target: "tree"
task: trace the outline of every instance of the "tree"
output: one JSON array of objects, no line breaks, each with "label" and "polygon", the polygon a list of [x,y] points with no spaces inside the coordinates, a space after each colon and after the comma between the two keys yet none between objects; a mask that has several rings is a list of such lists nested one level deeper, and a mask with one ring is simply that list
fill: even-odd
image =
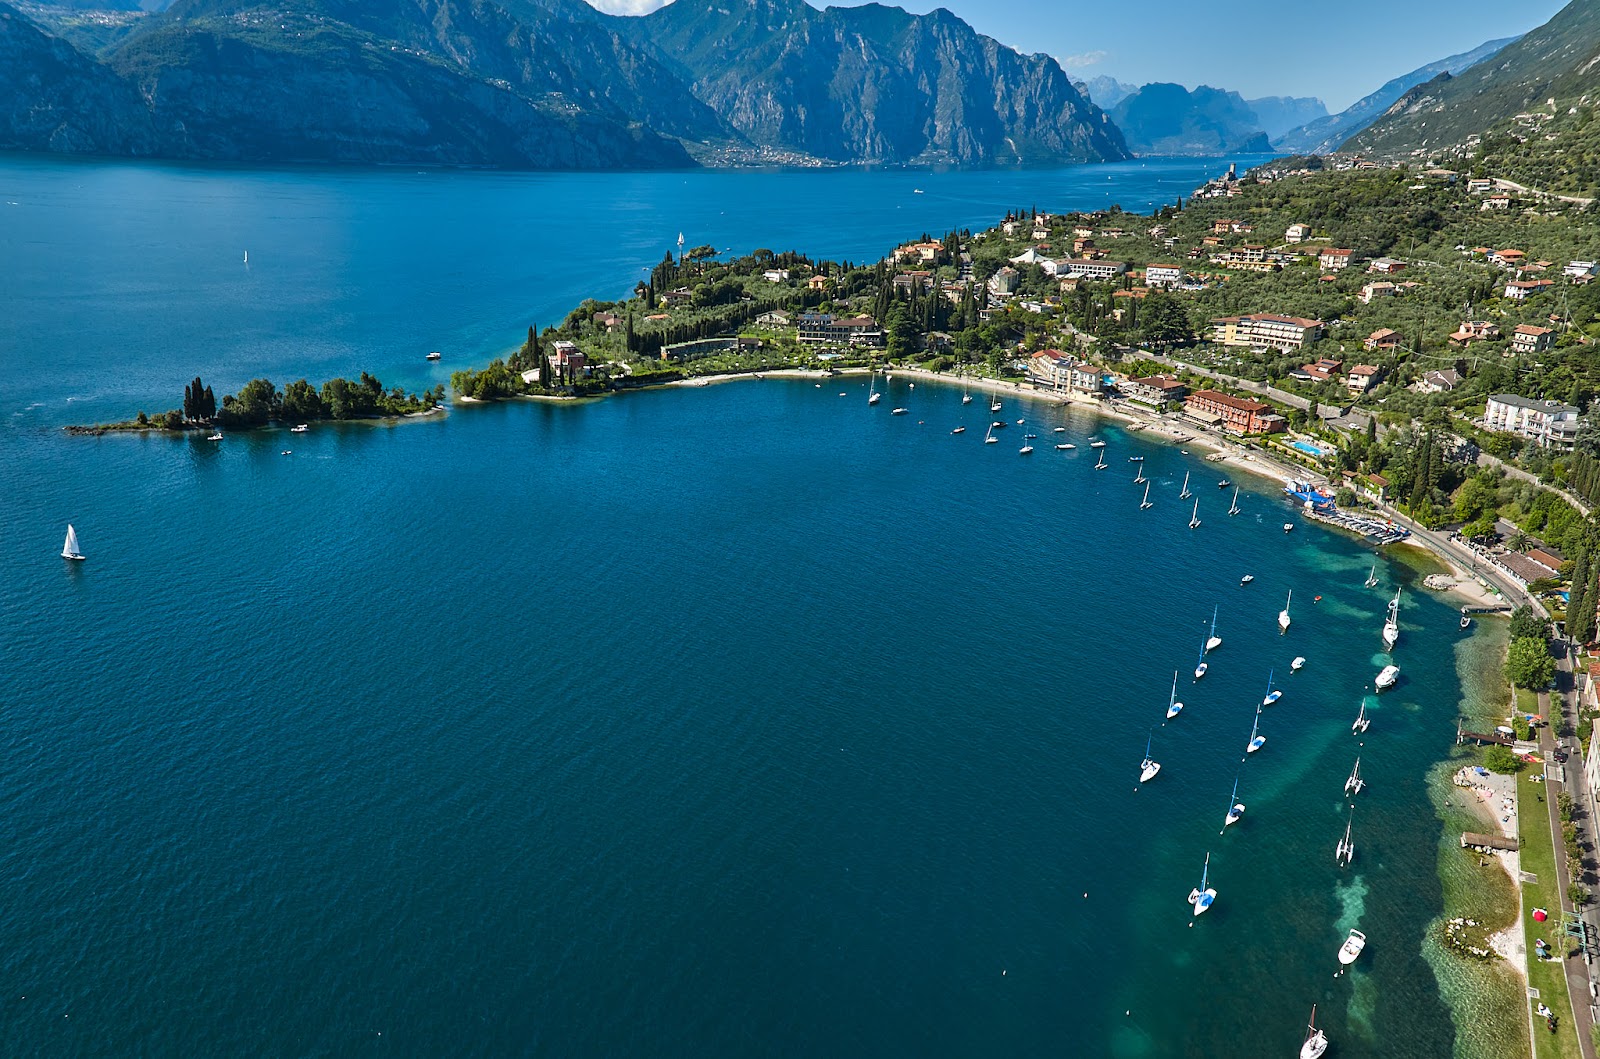
[{"label": "tree", "polygon": [[1510,748],[1499,745],[1490,745],[1483,751],[1483,759],[1484,767],[1490,771],[1502,775],[1513,775],[1522,770],[1525,764]]},{"label": "tree", "polygon": [[885,327],[887,351],[891,358],[902,359],[912,356],[916,351],[917,332],[909,314],[903,306],[896,304],[888,311]]},{"label": "tree", "polygon": [[1504,672],[1509,682],[1515,686],[1533,690],[1546,689],[1553,680],[1555,672],[1555,661],[1549,652],[1547,643],[1544,639],[1520,638],[1511,641]]},{"label": "tree", "polygon": [[281,410],[285,418],[297,421],[305,421],[323,418],[325,411],[322,401],[316,389],[305,378],[285,385],[281,401]]},{"label": "tree", "polygon": [[1509,635],[1512,640],[1523,639],[1535,639],[1543,641],[1548,638],[1548,622],[1529,605],[1521,605],[1514,610],[1509,623]]}]

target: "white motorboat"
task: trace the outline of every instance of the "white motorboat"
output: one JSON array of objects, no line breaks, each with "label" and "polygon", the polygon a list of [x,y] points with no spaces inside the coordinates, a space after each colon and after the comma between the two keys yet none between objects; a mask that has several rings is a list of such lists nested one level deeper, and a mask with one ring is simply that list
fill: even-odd
[{"label": "white motorboat", "polygon": [[1465,608],[1463,608],[1459,624],[1459,628],[1463,630],[1467,629],[1471,626],[1472,620]]},{"label": "white motorboat", "polygon": [[908,413],[908,409],[903,407],[898,407],[891,410],[891,415],[904,415]]},{"label": "white motorboat", "polygon": [[1068,429],[1063,426],[1059,426],[1054,428],[1053,429],[1053,433],[1063,433]]},{"label": "white motorboat", "polygon": [[1259,720],[1262,710],[1258,706],[1252,728],[1252,735],[1245,753],[1250,754],[1260,751],[1267,738],[1259,733]]},{"label": "white motorboat", "polygon": [[1226,827],[1238,822],[1242,817],[1245,811],[1245,805],[1237,800],[1238,778],[1236,774],[1236,779],[1230,801],[1230,807],[1226,814],[1224,824],[1224,832]]},{"label": "white motorboat", "polygon": [[1292,532],[1295,527],[1293,523],[1283,523],[1283,529],[1286,534]]},{"label": "white motorboat", "polygon": [[220,431],[212,434],[207,437],[207,440],[215,442],[224,440],[224,434]]},{"label": "white motorboat", "polygon": [[963,433],[967,430],[965,426],[958,426],[951,431],[951,435],[958,435]]},{"label": "white motorboat", "polygon": [[1297,672],[1306,664],[1306,659],[1302,656],[1298,656],[1291,661],[1291,672]]},{"label": "white motorboat", "polygon": [[1354,850],[1352,838],[1353,816],[1353,807],[1350,814],[1346,832],[1336,847],[1336,863],[1342,866],[1348,866],[1353,858]]},{"label": "white motorboat", "polygon": [[1228,513],[1231,516],[1236,516],[1242,512],[1238,505],[1238,487],[1235,488],[1232,500]]},{"label": "white motorboat", "polygon": [[1363,699],[1357,718],[1352,726],[1352,733],[1362,734],[1366,732],[1370,726],[1371,720],[1365,716],[1365,703]]},{"label": "white motorboat", "polygon": [[1391,664],[1386,666],[1380,671],[1375,680],[1375,688],[1379,691],[1386,690],[1396,683],[1400,670],[1398,666]]},{"label": "white motorboat", "polygon": [[430,361],[436,361],[440,360],[442,355],[440,351],[430,351],[425,358]]},{"label": "white motorboat", "polygon": [[66,531],[64,546],[61,554],[64,559],[76,561],[82,561],[87,558],[82,552],[73,525],[69,524]]},{"label": "white motorboat", "polygon": [[1283,691],[1273,688],[1273,672],[1269,669],[1269,675],[1268,690],[1262,701],[1262,706],[1270,706],[1276,703],[1281,697]]},{"label": "white motorboat", "polygon": [[1198,916],[1211,907],[1217,895],[1215,889],[1208,887],[1209,852],[1207,853],[1203,869],[1202,880],[1199,886],[1191,890],[1188,901],[1193,907],[1193,915]]},{"label": "white motorboat", "polygon": [[1254,575],[1247,574],[1241,577],[1239,585],[1244,586],[1252,583],[1255,579]]},{"label": "white motorboat", "polygon": [[1147,750],[1141,765],[1140,783],[1148,782],[1160,772],[1161,765],[1151,758],[1151,737],[1147,737]]},{"label": "white motorboat", "polygon": [[1145,457],[1141,455],[1133,455],[1128,457],[1128,462],[1142,463],[1145,461]]},{"label": "white motorboat", "polygon": [[1178,716],[1183,709],[1183,703],[1176,701],[1176,684],[1179,672],[1175,671],[1171,694],[1169,698],[1169,706],[1166,712],[1166,716],[1169,720]]},{"label": "white motorboat", "polygon": [[1396,643],[1399,635],[1398,622],[1398,609],[1401,590],[1397,589],[1394,599],[1390,602],[1386,619],[1382,629],[1382,638],[1386,648],[1392,650]]},{"label": "white motorboat", "polygon": [[1292,599],[1292,590],[1289,590],[1284,609],[1279,614],[1277,619],[1281,634],[1287,631],[1291,624],[1290,610],[1289,610]]},{"label": "white motorboat", "polygon": [[1107,443],[1102,440],[1093,439],[1090,443],[1090,448],[1101,449],[1105,448]]},{"label": "white motorboat", "polygon": [[291,428],[290,432],[295,433],[307,433],[310,427],[306,424],[299,424]]},{"label": "white motorboat", "polygon": [[1361,954],[1366,944],[1366,936],[1361,931],[1352,929],[1338,952],[1338,960],[1341,965],[1347,966],[1355,962]]},{"label": "white motorboat", "polygon": [[1345,793],[1352,795],[1358,794],[1365,788],[1365,781],[1360,775],[1360,760],[1359,755],[1344,787]]},{"label": "white motorboat", "polygon": [[1062,443],[1056,445],[1055,448],[1059,451],[1068,451],[1075,450],[1076,446],[1071,443]]},{"label": "white motorboat", "polygon": [[1378,583],[1378,579],[1376,576],[1376,564],[1374,563],[1369,573],[1369,577],[1364,582],[1365,587],[1369,588],[1376,587]]},{"label": "white motorboat", "polygon": [[1149,500],[1149,492],[1150,486],[1147,481],[1145,491],[1140,506],[1140,510],[1147,510],[1153,507],[1153,503]]},{"label": "white motorboat", "polygon": [[1222,639],[1216,635],[1216,625],[1219,607],[1214,606],[1214,612],[1209,636],[1206,641],[1205,648],[1207,652],[1219,648],[1222,644]]},{"label": "white motorboat", "polygon": [[1196,499],[1192,516],[1188,526],[1192,530],[1198,528],[1202,523],[1198,516],[1198,499]]},{"label": "white motorboat", "polygon": [[1305,1040],[1300,1050],[1300,1059],[1320,1059],[1327,1051],[1329,1044],[1326,1034],[1315,1026],[1315,1015],[1316,1009],[1314,1005]]},{"label": "white motorboat", "polygon": [[1180,499],[1189,499],[1192,495],[1189,486],[1190,473],[1186,472],[1185,477],[1180,495]]}]

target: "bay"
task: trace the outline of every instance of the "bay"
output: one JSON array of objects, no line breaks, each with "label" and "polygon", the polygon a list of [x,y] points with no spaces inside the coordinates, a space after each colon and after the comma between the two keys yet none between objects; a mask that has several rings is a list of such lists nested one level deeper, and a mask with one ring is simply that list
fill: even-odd
[{"label": "bay", "polygon": [[[1297,1045],[1312,1002],[1344,1055],[1437,1056],[1455,1039],[1422,945],[1441,899],[1426,771],[1447,753],[1459,696],[1452,611],[1419,589],[1405,596],[1400,687],[1378,699],[1364,747],[1348,727],[1377,668],[1383,599],[1412,569],[1385,559],[1378,590],[1361,586],[1373,557],[1355,541],[1302,525],[1268,484],[1247,481],[1234,519],[1210,465],[1080,412],[1008,397],[1006,416],[1066,430],[1079,449],[1017,457],[1018,428],[990,447],[952,387],[893,382],[900,418],[867,407],[865,381],[764,381],[633,394],[567,408],[528,404],[456,409],[445,420],[190,439],[62,436],[78,405],[117,415],[190,377],[375,370],[390,382],[428,379],[418,348],[493,352],[503,333],[564,310],[598,278],[622,288],[677,237],[672,181],[728,180],[695,193],[696,224],[737,200],[743,247],[776,243],[861,259],[921,231],[988,222],[1007,205],[1090,206],[1104,169],[1021,175],[837,174],[828,224],[797,208],[798,174],[569,177],[563,197],[498,174],[297,174],[6,162],[6,200],[52,202],[48,224],[0,213],[17,296],[4,323],[8,415],[0,464],[0,670],[7,674],[1,972],[13,994],[0,1019],[9,1053],[562,1054],[1283,1054]],[[1340,789],[1357,752],[1371,786],[1356,801],[1356,864],[1332,863],[1347,811]],[[516,202],[573,238],[523,260]],[[1240,761],[1270,669],[1286,695],[1263,719],[1267,748]],[[1185,898],[1208,851],[1218,904],[1193,926]],[[1335,980],[1335,949],[1352,925],[1373,939],[1353,974]],[[264,258],[296,262],[269,295],[236,292]],[[1224,643],[1199,685],[1188,677],[1215,606]],[[907,226],[876,220],[901,184],[921,188]],[[969,214],[936,222],[922,201],[965,188]],[[249,239],[252,269],[244,282],[208,260]],[[1128,454],[1144,454],[1156,507],[1141,513]],[[76,522],[89,562],[56,559],[66,520]],[[1136,792],[1138,762],[1150,733],[1163,774]],[[1185,469],[1194,472],[1203,526],[1176,497]],[[1236,775],[1247,818],[1218,835]],[[1161,725],[1174,669],[1186,712]],[[1273,619],[1292,587],[1295,624],[1280,638]],[[1090,435],[1107,438],[1110,471],[1094,472]],[[633,180],[639,224],[615,213]]]}]

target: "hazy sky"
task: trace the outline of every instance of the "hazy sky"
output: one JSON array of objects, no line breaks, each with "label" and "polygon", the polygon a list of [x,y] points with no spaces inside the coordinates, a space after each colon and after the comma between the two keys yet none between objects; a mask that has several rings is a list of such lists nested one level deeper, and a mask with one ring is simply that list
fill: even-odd
[{"label": "hazy sky", "polygon": [[[1315,4],[1300,0],[1237,0],[1207,6],[1188,0],[942,0],[905,0],[896,5],[918,13],[945,6],[985,34],[1023,52],[1046,52],[1058,58],[1074,77],[1112,76],[1127,82],[1171,81],[1236,90],[1248,98],[1270,95],[1319,96],[1335,112],[1403,73],[1490,40],[1519,34],[1539,26],[1565,5],[1565,0],[1348,0]],[[594,6],[617,13],[641,13],[662,6],[662,0],[589,0]],[[867,0],[810,0],[814,6],[853,6]]]}]

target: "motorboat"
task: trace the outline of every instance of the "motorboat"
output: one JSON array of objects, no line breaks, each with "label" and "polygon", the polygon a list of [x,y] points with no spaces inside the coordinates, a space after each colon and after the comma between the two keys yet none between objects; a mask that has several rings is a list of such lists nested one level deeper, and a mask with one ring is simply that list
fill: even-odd
[{"label": "motorboat", "polygon": [[1292,589],[1289,591],[1284,609],[1280,612],[1277,619],[1281,634],[1287,631],[1291,624],[1290,610],[1289,610],[1292,599]]},{"label": "motorboat", "polygon": [[1129,456],[1128,459],[1129,462],[1141,463],[1144,462],[1145,458],[1144,456]]},{"label": "motorboat", "polygon": [[442,355],[441,352],[436,350],[437,351],[431,351],[426,355],[425,359],[431,361],[436,361],[440,360]]},{"label": "motorboat", "polygon": [[1211,907],[1217,895],[1215,889],[1208,887],[1209,852],[1207,853],[1203,869],[1202,880],[1199,886],[1191,890],[1188,901],[1193,907],[1193,914],[1197,917]]},{"label": "motorboat", "polygon": [[1102,440],[1091,440],[1090,444],[1090,448],[1101,449],[1105,448],[1107,443]]},{"label": "motorboat", "polygon": [[1282,697],[1282,691],[1273,688],[1273,678],[1272,671],[1269,670],[1269,676],[1268,691],[1262,701],[1262,706],[1270,706],[1276,703]]},{"label": "motorboat", "polygon": [[1344,786],[1345,793],[1351,795],[1359,794],[1365,788],[1365,780],[1361,777],[1359,768],[1360,760],[1358,755],[1351,773]]},{"label": "motorboat", "polygon": [[1007,427],[1007,425],[1004,421],[996,420],[991,423],[991,427],[994,429],[1003,429]]},{"label": "motorboat", "polygon": [[1300,1050],[1300,1059],[1320,1059],[1327,1051],[1329,1044],[1326,1034],[1315,1026],[1315,1015],[1316,1009],[1314,1005],[1307,1029],[1307,1035]]},{"label": "motorboat", "polygon": [[1063,426],[1059,426],[1053,429],[1053,433],[1062,433],[1066,432],[1067,428]]},{"label": "motorboat", "polygon": [[1463,609],[1459,623],[1459,627],[1464,630],[1469,628],[1472,622],[1471,618],[1464,608]]},{"label": "motorboat", "polygon": [[891,415],[904,415],[908,413],[908,409],[902,407],[898,407],[891,410]]},{"label": "motorboat", "polygon": [[1068,451],[1075,450],[1076,446],[1071,443],[1060,443],[1054,447],[1059,451]]},{"label": "motorboat", "polygon": [[1291,672],[1298,672],[1305,665],[1306,659],[1302,656],[1296,656],[1291,663]]},{"label": "motorboat", "polygon": [[309,429],[308,425],[303,423],[292,427],[290,432],[295,433],[306,433]]},{"label": "motorboat", "polygon": [[1151,758],[1151,737],[1147,737],[1147,751],[1141,763],[1140,783],[1148,782],[1160,772],[1161,765]]},{"label": "motorboat", "polygon": [[1179,673],[1175,670],[1171,694],[1169,698],[1169,706],[1166,712],[1166,717],[1168,720],[1176,718],[1180,714],[1183,709],[1183,703],[1176,701],[1176,685]]},{"label": "motorboat", "polygon": [[1230,479],[1225,478],[1218,481],[1217,486],[1220,489],[1225,489],[1231,487],[1233,484]]},{"label": "motorboat", "polygon": [[958,435],[963,433],[967,430],[965,426],[959,426],[951,430],[951,435]]},{"label": "motorboat", "polygon": [[1255,579],[1254,575],[1247,574],[1241,577],[1239,585],[1244,586],[1252,583]]},{"label": "motorboat", "polygon": [[1283,523],[1283,529],[1286,534],[1292,532],[1295,527],[1293,523]]},{"label": "motorboat", "polygon": [[1380,671],[1375,680],[1375,686],[1377,690],[1382,691],[1392,687],[1397,681],[1400,670],[1398,666],[1391,664],[1386,666]]},{"label": "motorboat", "polygon": [[1366,944],[1366,936],[1361,931],[1352,929],[1338,952],[1338,959],[1341,965],[1347,966],[1355,962],[1361,954]]},{"label": "motorboat", "polygon": [[64,559],[76,561],[84,561],[87,557],[82,553],[73,524],[68,524],[63,549],[61,554]]},{"label": "motorboat", "polygon": [[224,440],[224,434],[219,431],[208,436],[206,440],[215,442]]}]

